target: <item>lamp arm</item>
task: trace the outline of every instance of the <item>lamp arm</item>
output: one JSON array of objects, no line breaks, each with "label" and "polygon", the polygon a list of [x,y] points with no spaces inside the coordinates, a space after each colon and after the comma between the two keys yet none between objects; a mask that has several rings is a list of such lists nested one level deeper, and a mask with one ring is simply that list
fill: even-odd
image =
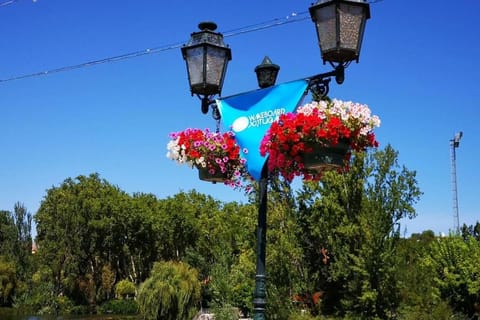
[{"label": "lamp arm", "polygon": [[331,77],[335,77],[335,79],[338,84],[342,84],[344,80],[344,71],[345,67],[343,65],[339,65],[332,71],[328,72],[319,74],[306,78],[308,81],[307,91],[309,90],[320,99],[326,97],[329,91],[329,84],[331,80]]},{"label": "lamp arm", "polygon": [[207,114],[209,109],[209,106],[214,103],[215,103],[215,100],[213,99],[214,95],[204,95],[196,94],[196,95],[201,101],[201,110],[203,114]]}]

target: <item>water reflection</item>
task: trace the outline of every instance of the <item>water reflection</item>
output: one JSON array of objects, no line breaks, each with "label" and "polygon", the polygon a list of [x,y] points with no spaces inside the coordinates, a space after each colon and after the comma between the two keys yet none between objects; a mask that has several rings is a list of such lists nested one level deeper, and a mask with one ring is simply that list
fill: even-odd
[{"label": "water reflection", "polygon": [[64,315],[60,316],[48,315],[31,315],[19,314],[17,310],[10,309],[6,308],[0,308],[0,319],[3,320],[135,320],[139,318],[134,316],[110,315]]}]

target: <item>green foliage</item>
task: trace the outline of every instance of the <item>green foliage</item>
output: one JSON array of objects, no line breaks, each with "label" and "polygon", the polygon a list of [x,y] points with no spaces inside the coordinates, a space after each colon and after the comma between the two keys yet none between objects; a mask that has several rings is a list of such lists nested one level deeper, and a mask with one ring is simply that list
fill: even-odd
[{"label": "green foliage", "polygon": [[438,296],[448,302],[454,312],[460,312],[470,317],[480,315],[480,242],[471,236],[464,239],[459,236],[448,236],[450,237],[439,238],[431,243],[428,254],[423,262],[423,266],[433,273]]},{"label": "green foliage", "polygon": [[293,312],[289,315],[288,320],[309,320],[324,319],[322,318],[316,317],[309,314],[310,313],[297,311],[295,312]]},{"label": "green foliage", "polygon": [[457,319],[459,320],[463,318],[454,315],[450,307],[447,302],[442,301],[438,301],[434,304],[428,305],[412,305],[406,306],[399,312],[401,313],[400,320],[446,320]]},{"label": "green foliage", "polygon": [[21,295],[16,297],[14,303],[15,308],[41,315],[48,314],[70,314],[75,308],[73,302],[65,296],[58,296],[54,294],[54,286],[52,282],[45,281],[41,281],[33,284],[30,292],[26,292]]},{"label": "green foliage", "polygon": [[417,186],[414,172],[398,165],[398,154],[388,145],[383,151],[378,151],[368,154],[360,153],[355,155],[349,171],[344,173],[327,172],[319,184],[305,184],[299,195],[299,202],[301,231],[299,235],[304,248],[305,260],[308,270],[307,276],[312,280],[306,289],[310,292],[323,291],[324,296],[321,302],[321,311],[327,314],[350,315],[373,319],[376,318],[387,319],[394,316],[394,311],[399,305],[398,284],[398,266],[399,258],[396,251],[399,240],[399,220],[406,217],[411,218],[415,216],[413,205],[421,194]]},{"label": "green foliage", "polygon": [[13,257],[15,250],[16,232],[15,223],[11,213],[8,211],[0,210],[0,251],[3,256]]},{"label": "green foliage", "polygon": [[428,248],[433,241],[437,241],[433,231],[427,230],[420,234],[413,234],[409,239],[401,239],[398,246],[399,264],[398,270],[399,288],[399,292],[401,304],[400,311],[406,318],[413,319],[416,317],[421,320],[430,315],[437,315],[440,313],[451,314],[450,310],[448,313],[444,310],[448,309],[448,304],[443,303],[438,296],[437,291],[432,272],[429,268],[422,267],[423,260],[428,252]]},{"label": "green foliage", "polygon": [[97,174],[87,176],[80,176],[75,179],[66,179],[60,186],[49,189],[35,217],[37,224],[39,255],[40,263],[52,270],[51,278],[54,282],[54,295],[66,295],[77,304],[96,304],[98,299],[108,299],[114,282],[114,278],[129,278],[139,282],[146,278],[156,256],[154,232],[152,230],[152,218],[156,209],[156,199],[146,195],[137,195],[131,197],[106,181],[100,179]]},{"label": "green foliage", "polygon": [[281,180],[276,178],[272,178],[270,184],[267,223],[268,227],[267,232],[267,258],[268,274],[267,289],[268,295],[267,314],[267,318],[287,319],[293,310],[292,295],[305,292],[306,287],[302,281],[301,275],[304,271],[302,249],[296,236],[302,232],[297,221],[297,213],[295,199],[290,185]]},{"label": "green foliage", "polygon": [[135,296],[136,292],[136,288],[135,284],[128,280],[125,280],[125,279],[118,282],[115,287],[115,294],[117,298],[121,300],[123,299],[127,299]]},{"label": "green foliage", "polygon": [[480,223],[478,220],[475,225],[466,226],[468,225],[464,224],[461,228],[461,234],[464,239],[468,238],[470,236],[474,237],[476,240],[480,241]]},{"label": "green foliage", "polygon": [[253,249],[247,249],[241,251],[238,256],[238,260],[233,263],[229,264],[224,260],[215,265],[211,271],[211,279],[208,284],[212,297],[214,308],[220,309],[227,308],[234,306],[242,311],[242,313],[247,314],[252,311],[252,296],[254,285],[255,267],[254,263],[255,259]]},{"label": "green foliage", "polygon": [[212,311],[213,311],[215,320],[238,320],[239,318],[239,310],[236,308],[228,304],[226,304],[218,307],[214,307]]},{"label": "green foliage", "polygon": [[154,264],[150,277],[141,285],[137,300],[140,307],[140,311],[144,318],[148,320],[158,319],[159,320],[192,319],[196,313],[200,300],[200,285],[198,281],[198,272],[185,263],[169,261],[171,262],[159,262]]},{"label": "green foliage", "polygon": [[2,255],[0,258],[0,306],[11,306],[13,295],[22,293],[31,274],[33,266],[31,228],[31,223],[32,217],[22,203],[15,203],[13,212],[5,211],[0,211],[0,251]]},{"label": "green foliage", "polygon": [[112,291],[115,280],[115,275],[113,271],[112,270],[111,266],[107,265],[106,265],[102,267],[101,278],[101,288],[103,289],[106,296],[106,299],[109,299],[111,291]]},{"label": "green foliage", "polygon": [[[249,204],[225,203],[195,191],[182,192],[162,200],[146,193],[129,195],[94,174],[65,180],[60,186],[49,189],[36,216],[38,235],[38,254],[30,254],[29,215],[21,204],[16,204],[13,212],[0,211],[0,301],[38,313],[89,313],[97,310],[122,314],[135,314],[139,307],[146,319],[190,319],[200,306],[214,310],[218,318],[235,319],[232,307],[251,315],[255,273],[257,205],[258,192],[251,193]],[[420,195],[414,173],[398,165],[398,154],[389,146],[382,151],[356,155],[352,160],[351,169],[345,173],[327,172],[320,183],[305,183],[295,195],[289,184],[275,178],[270,179],[268,199],[267,262],[267,317],[279,320],[314,319],[434,319],[473,317],[480,303],[479,246],[477,225],[462,228],[462,235],[452,240],[437,239],[431,231],[412,235],[410,239],[400,239],[399,219],[415,217],[414,205]],[[131,300],[137,286],[143,282],[137,301]],[[114,292],[119,300],[109,300]],[[293,297],[303,299],[294,305]]]},{"label": "green foliage", "polygon": [[0,306],[5,305],[9,305],[11,302],[13,291],[16,285],[16,270],[15,265],[13,261],[8,261],[4,256],[0,256]]},{"label": "green foliage", "polygon": [[138,303],[134,300],[130,299],[131,300],[118,300],[110,300],[104,303],[100,308],[101,313],[105,314],[128,315],[134,315],[138,313],[139,309]]}]

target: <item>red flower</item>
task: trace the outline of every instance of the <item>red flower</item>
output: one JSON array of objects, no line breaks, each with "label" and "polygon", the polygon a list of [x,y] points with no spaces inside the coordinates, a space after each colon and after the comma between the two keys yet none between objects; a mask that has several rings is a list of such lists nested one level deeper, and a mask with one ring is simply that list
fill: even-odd
[{"label": "red flower", "polygon": [[[296,113],[289,113],[280,115],[278,120],[273,123],[261,142],[260,151],[262,156],[268,155],[268,167],[271,172],[280,174],[289,182],[296,176],[302,176],[306,180],[316,180],[320,179],[322,172],[314,172],[305,168],[303,161],[303,155],[312,152],[315,145],[326,146],[335,146],[341,141],[348,140],[351,149],[361,151],[368,147],[377,147],[378,143],[373,132],[364,133],[372,128],[379,125],[379,120],[377,116],[370,117],[368,106],[350,103],[344,103],[338,100],[329,103],[323,102],[307,104]],[[344,159],[347,160],[351,157],[349,151]]]},{"label": "red flower", "polygon": [[169,151],[167,155],[170,159],[177,161],[179,163],[185,163],[200,169],[206,169],[210,174],[225,173],[229,178],[225,183],[233,187],[240,187],[239,179],[242,178],[245,172],[245,160],[240,157],[240,148],[235,141],[235,137],[233,132],[218,133],[200,129],[186,129],[186,130],[170,134],[172,140],[168,143],[167,147]]}]

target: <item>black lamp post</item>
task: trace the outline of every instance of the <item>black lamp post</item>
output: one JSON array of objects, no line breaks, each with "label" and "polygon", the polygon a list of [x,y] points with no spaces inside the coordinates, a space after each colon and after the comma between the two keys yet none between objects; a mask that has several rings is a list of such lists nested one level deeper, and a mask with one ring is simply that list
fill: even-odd
[{"label": "black lamp post", "polygon": [[[268,189],[268,183],[269,175],[267,162],[265,162],[262,169],[259,184],[259,197],[258,208],[257,229],[256,233],[257,241],[256,271],[254,297],[253,301],[254,311],[254,320],[258,320],[265,319],[266,301],[266,243],[267,221],[267,203],[268,199],[267,195]],[[280,67],[272,62],[268,56],[263,59],[262,63],[255,68],[255,72],[257,76],[257,80],[259,88],[266,88],[274,85],[279,71]]]},{"label": "black lamp post", "polygon": [[[323,97],[328,94],[331,77],[335,77],[337,83],[342,84],[344,80],[344,69],[354,60],[358,62],[366,21],[370,17],[369,4],[364,0],[320,0],[309,9],[311,17],[316,27],[323,63],[329,62],[333,68],[332,71],[305,78],[308,82],[308,90],[318,97]],[[196,95],[202,100],[202,112],[207,114],[209,105],[214,105],[213,114],[214,118],[218,120],[220,115],[214,103],[213,96],[221,93],[224,78],[228,61],[231,60],[231,50],[224,44],[222,34],[213,32],[217,26],[211,22],[199,24],[200,32],[193,33],[189,43],[182,48],[183,58],[186,60],[191,93]],[[258,213],[256,277],[253,303],[255,320],[264,320],[266,305],[266,275],[265,271],[267,214],[267,194],[269,173],[266,162],[261,172],[259,183],[259,198]],[[269,58],[265,57],[261,64],[255,68],[259,87],[264,88],[274,85],[280,67],[272,63]]]}]

